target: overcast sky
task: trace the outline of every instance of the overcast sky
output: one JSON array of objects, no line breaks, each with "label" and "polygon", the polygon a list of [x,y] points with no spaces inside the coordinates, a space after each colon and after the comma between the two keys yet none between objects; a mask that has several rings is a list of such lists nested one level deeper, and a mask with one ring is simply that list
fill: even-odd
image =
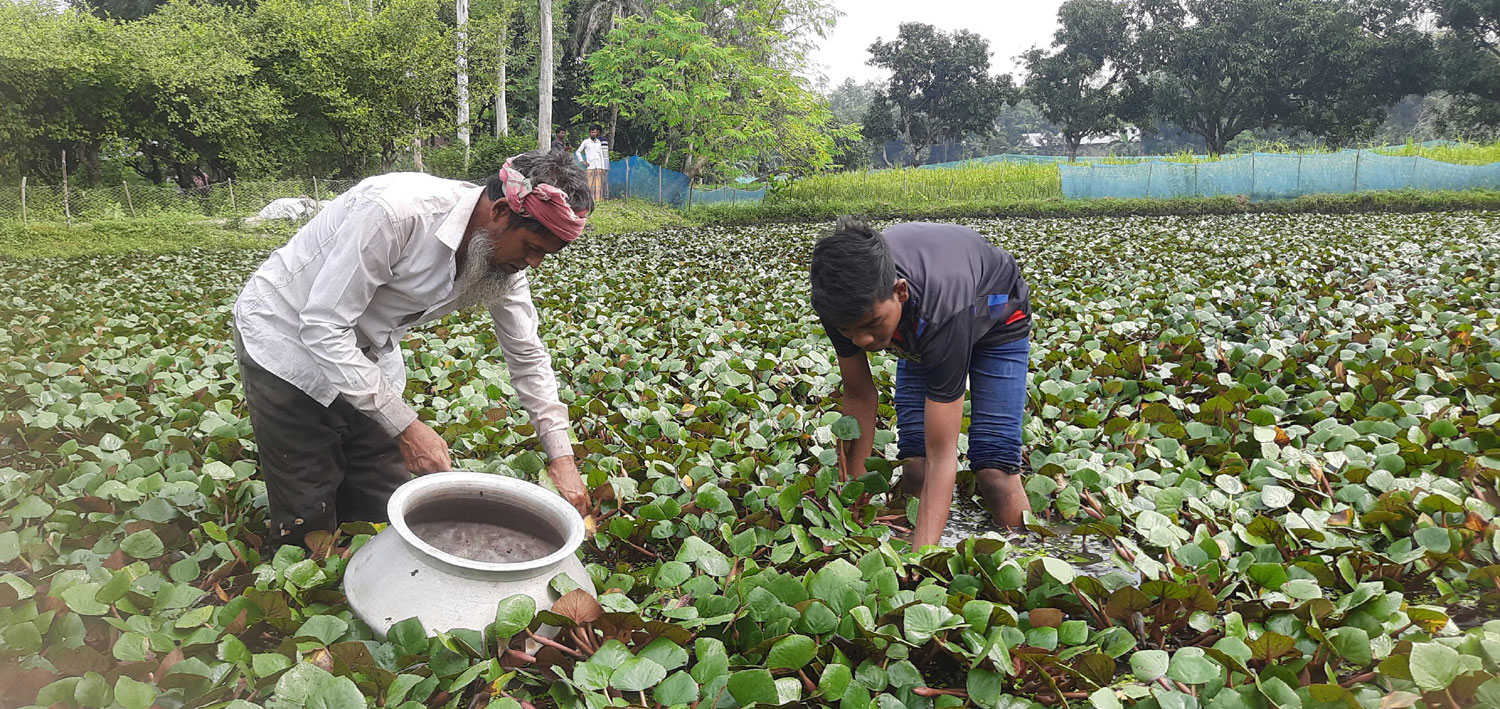
[{"label": "overcast sky", "polygon": [[893,40],[901,22],[925,22],[946,31],[968,29],[990,40],[992,73],[1015,72],[1015,57],[1035,45],[1048,45],[1056,28],[1056,11],[1062,0],[836,0],[832,3],[845,13],[811,58],[827,77],[830,89],[850,77],[860,81],[884,77],[885,71],[866,65],[869,45],[878,39]]}]

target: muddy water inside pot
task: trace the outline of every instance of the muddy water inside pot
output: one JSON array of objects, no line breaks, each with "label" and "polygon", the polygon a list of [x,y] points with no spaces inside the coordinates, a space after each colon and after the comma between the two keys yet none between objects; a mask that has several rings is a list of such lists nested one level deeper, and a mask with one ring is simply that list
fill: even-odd
[{"label": "muddy water inside pot", "polygon": [[417,537],[440,550],[468,560],[485,563],[518,563],[540,559],[560,549],[565,541],[564,535],[540,516],[513,504],[486,498],[451,498],[424,503],[404,514],[407,526]]}]

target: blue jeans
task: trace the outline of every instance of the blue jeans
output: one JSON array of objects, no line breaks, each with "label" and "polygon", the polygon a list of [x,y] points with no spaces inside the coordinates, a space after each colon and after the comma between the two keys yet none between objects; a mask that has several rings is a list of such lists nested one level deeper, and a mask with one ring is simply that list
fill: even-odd
[{"label": "blue jeans", "polygon": [[[1029,366],[1029,339],[1022,339],[999,346],[975,349],[972,354],[969,373],[971,408],[968,435],[968,457],[971,470],[998,469],[1011,473],[1021,473],[1022,422],[1027,400],[1027,377]],[[924,429],[926,390],[926,377],[923,365],[902,360],[898,362],[895,398],[900,459],[926,456]]]}]

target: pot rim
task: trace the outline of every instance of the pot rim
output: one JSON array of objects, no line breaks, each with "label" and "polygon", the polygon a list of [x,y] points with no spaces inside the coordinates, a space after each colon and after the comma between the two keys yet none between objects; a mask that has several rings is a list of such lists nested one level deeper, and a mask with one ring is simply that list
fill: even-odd
[{"label": "pot rim", "polygon": [[[400,486],[388,500],[387,511],[391,526],[408,545],[425,555],[451,566],[481,572],[520,572],[541,570],[557,564],[575,553],[582,543],[585,531],[582,518],[577,511],[559,495],[534,483],[505,475],[467,471],[445,471],[416,477]],[[443,551],[421,539],[406,524],[404,513],[415,499],[420,499],[427,491],[455,483],[477,484],[504,495],[522,495],[541,502],[549,521],[560,522],[566,537],[558,550],[544,557],[524,562],[481,562]]]}]

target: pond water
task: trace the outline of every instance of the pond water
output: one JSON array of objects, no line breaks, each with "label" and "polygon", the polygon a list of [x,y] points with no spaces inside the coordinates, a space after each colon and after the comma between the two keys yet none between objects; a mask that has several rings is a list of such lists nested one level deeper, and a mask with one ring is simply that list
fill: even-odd
[{"label": "pond water", "polygon": [[1113,573],[1119,573],[1137,583],[1140,575],[1132,569],[1124,569],[1113,560],[1112,550],[1106,541],[1095,537],[1072,535],[1073,524],[1057,523],[1047,527],[1055,536],[1048,536],[1030,531],[1013,531],[1003,530],[994,524],[989,514],[977,500],[970,498],[961,488],[955,495],[948,522],[941,538],[942,546],[955,546],[967,538],[989,534],[1004,540],[1013,546],[1019,555],[1042,554],[1070,562],[1081,574],[1098,577]]}]

